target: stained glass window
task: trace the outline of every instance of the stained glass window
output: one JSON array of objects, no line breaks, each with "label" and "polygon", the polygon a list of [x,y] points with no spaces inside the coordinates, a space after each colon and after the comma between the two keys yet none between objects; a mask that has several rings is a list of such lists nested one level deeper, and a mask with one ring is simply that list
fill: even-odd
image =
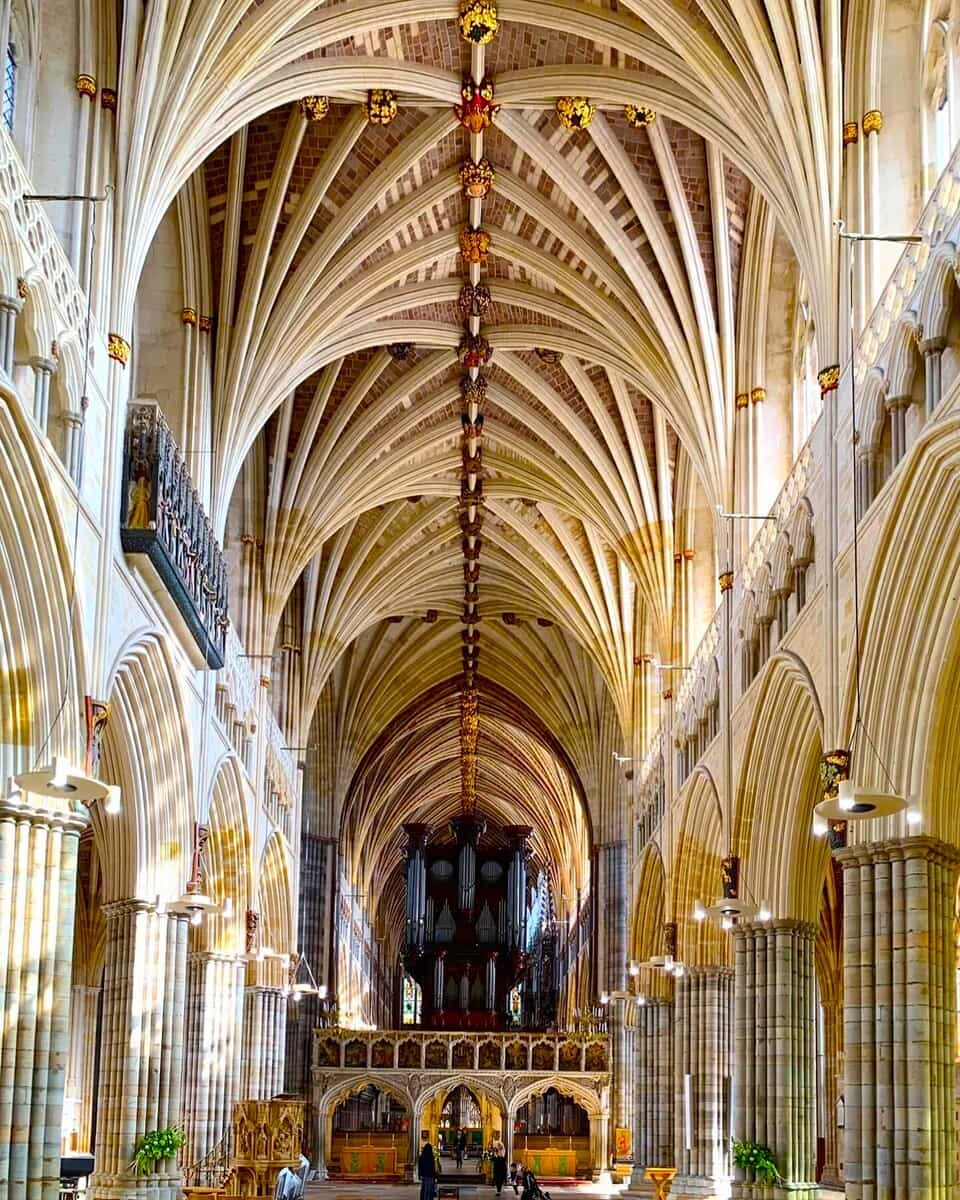
[{"label": "stained glass window", "polygon": [[402,1025],[415,1025],[419,1023],[421,1015],[422,992],[420,987],[414,979],[408,975],[404,975],[403,980],[402,1005]]}]

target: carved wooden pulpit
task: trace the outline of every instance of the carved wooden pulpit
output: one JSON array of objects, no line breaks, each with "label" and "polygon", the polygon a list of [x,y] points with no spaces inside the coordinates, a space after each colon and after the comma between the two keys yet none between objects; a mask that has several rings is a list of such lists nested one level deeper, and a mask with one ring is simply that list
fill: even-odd
[{"label": "carved wooden pulpit", "polygon": [[220,1188],[184,1188],[185,1194],[195,1200],[208,1196],[214,1200],[232,1200],[236,1197],[255,1198],[259,1200],[274,1200],[277,1178],[283,1168],[299,1169],[304,1125],[306,1101],[297,1099],[274,1099],[270,1100],[244,1100],[234,1104],[232,1125],[233,1143],[229,1174]]}]

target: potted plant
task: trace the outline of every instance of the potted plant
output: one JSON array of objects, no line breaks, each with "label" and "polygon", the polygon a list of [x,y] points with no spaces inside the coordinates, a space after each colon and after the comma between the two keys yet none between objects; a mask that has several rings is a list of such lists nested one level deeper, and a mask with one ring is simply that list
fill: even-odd
[{"label": "potted plant", "polygon": [[141,1139],[137,1147],[131,1166],[135,1173],[141,1175],[157,1173],[157,1163],[174,1158],[186,1143],[185,1133],[180,1127],[173,1126],[148,1132]]},{"label": "potted plant", "polygon": [[767,1146],[756,1142],[733,1139],[732,1143],[734,1164],[738,1169],[751,1172],[755,1182],[770,1185],[777,1183],[782,1180],[771,1151]]}]

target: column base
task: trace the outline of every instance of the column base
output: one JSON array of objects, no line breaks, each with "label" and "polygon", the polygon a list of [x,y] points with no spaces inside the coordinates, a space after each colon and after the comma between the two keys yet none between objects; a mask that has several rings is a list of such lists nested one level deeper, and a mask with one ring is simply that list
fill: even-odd
[{"label": "column base", "polygon": [[639,1169],[639,1176],[636,1170],[621,1195],[625,1197],[636,1197],[653,1198],[656,1194],[656,1187],[642,1174],[642,1169]]},{"label": "column base", "polygon": [[182,1178],[179,1172],[169,1174],[154,1174],[148,1176],[95,1174],[89,1179],[88,1194],[94,1200],[130,1200],[134,1197],[149,1196],[151,1200],[177,1200],[181,1193]]},{"label": "column base", "polygon": [[669,1194],[671,1200],[729,1200],[731,1193],[731,1184],[728,1178],[717,1179],[710,1177],[704,1177],[678,1174],[673,1180]]},{"label": "column base", "polygon": [[816,1183],[805,1181],[797,1182],[783,1181],[777,1184],[762,1184],[735,1180],[732,1184],[732,1200],[785,1200],[788,1195],[790,1200],[817,1200],[819,1188]]}]

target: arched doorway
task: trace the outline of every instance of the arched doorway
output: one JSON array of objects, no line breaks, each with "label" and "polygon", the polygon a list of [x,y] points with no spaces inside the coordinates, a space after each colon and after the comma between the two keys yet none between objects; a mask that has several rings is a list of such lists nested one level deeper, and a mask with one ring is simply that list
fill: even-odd
[{"label": "arched doorway", "polygon": [[441,1162],[441,1172],[448,1176],[456,1172],[455,1159],[452,1153],[452,1137],[457,1127],[454,1123],[459,1116],[478,1123],[467,1127],[469,1145],[472,1153],[462,1170],[471,1175],[479,1173],[483,1166],[482,1151],[498,1138],[507,1141],[507,1121],[503,1099],[499,1092],[470,1076],[453,1077],[439,1082],[422,1096],[418,1108],[417,1130],[427,1130],[434,1146],[439,1146],[441,1132],[446,1146]]},{"label": "arched doorway", "polygon": [[466,1138],[465,1159],[480,1157],[484,1146],[484,1133],[482,1109],[479,1099],[468,1086],[461,1084],[449,1092],[441,1108],[438,1131],[438,1142],[442,1155],[455,1159],[455,1141],[458,1131],[463,1130]]},{"label": "arched doorway", "polygon": [[586,1109],[571,1096],[564,1095],[555,1087],[549,1087],[543,1092],[532,1096],[516,1110],[513,1126],[513,1158],[531,1168],[538,1178],[557,1179],[589,1177],[591,1172],[590,1116]]},{"label": "arched doorway", "polygon": [[353,1180],[387,1180],[402,1177],[410,1140],[410,1120],[408,1107],[398,1096],[372,1083],[364,1083],[355,1090],[341,1097],[331,1110],[327,1160],[330,1174],[335,1177]]}]

